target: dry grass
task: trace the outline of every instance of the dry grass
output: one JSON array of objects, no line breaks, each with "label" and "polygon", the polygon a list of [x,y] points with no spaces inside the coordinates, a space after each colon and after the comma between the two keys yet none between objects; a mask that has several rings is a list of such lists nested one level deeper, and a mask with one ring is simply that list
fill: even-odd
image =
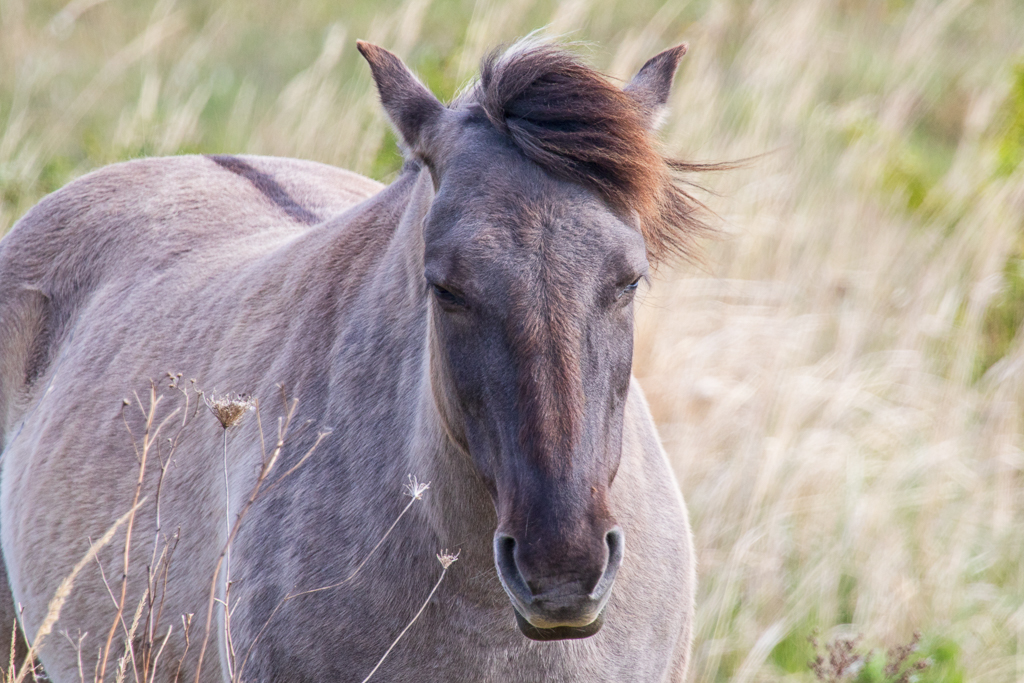
[{"label": "dry grass", "polygon": [[[252,505],[305,464],[330,432],[322,430],[304,454],[284,472],[276,470],[299,400],[280,396],[285,413],[277,419],[277,434],[268,452],[258,399],[234,395],[210,396],[183,381],[182,374],[168,373],[169,382],[165,389],[152,381],[147,402],[135,394],[135,401],[123,399],[122,417],[138,462],[138,481],[131,507],[94,543],[59,585],[20,662],[17,655],[20,627],[14,623],[8,665],[0,667],[0,683],[21,683],[31,675],[34,681],[47,680],[37,658],[59,621],[64,606],[83,570],[95,561],[115,611],[103,646],[99,648],[92,676],[87,677],[82,661],[89,656],[82,650],[89,633],[80,633],[76,641],[67,630],[59,631],[78,652],[78,681],[100,683],[107,679],[111,653],[116,659],[114,682],[153,683],[171,669],[158,668],[162,653],[175,628],[173,623],[165,629],[162,623],[169,571],[179,532],[167,535],[161,527],[161,500],[164,478],[182,435],[192,427],[201,400],[222,427],[222,453],[227,477],[227,432],[241,423],[249,411],[255,413],[263,459],[253,487],[232,521],[229,511],[226,518],[225,541],[210,580],[205,618],[202,623],[201,640],[192,629],[194,614],[180,615],[184,646],[171,681],[200,680],[205,655],[212,642],[220,641],[225,651],[226,680],[242,683],[249,655],[282,606],[298,596],[339,589],[354,579],[379,549],[412,506],[423,497],[431,485],[410,475],[402,490],[410,499],[384,534],[347,578],[337,583],[313,589],[288,593],[277,605],[257,635],[244,651],[236,650],[230,619],[234,606],[231,596],[230,556],[232,545]],[[150,560],[144,567],[129,561],[134,538],[132,532],[137,513],[148,501],[141,493],[148,467],[160,469],[153,499],[156,521]],[[381,656],[363,681],[368,682],[425,609],[460,553],[443,550],[436,556],[443,570],[420,608]],[[120,550],[123,560],[118,598],[97,557],[123,526],[125,530]],[[147,579],[130,623],[124,619],[130,604],[127,592],[128,577],[144,571]],[[199,649],[194,671],[189,671],[184,662],[193,643]],[[178,404],[163,411],[160,407],[167,399]],[[137,434],[130,425],[137,420],[143,423]],[[231,509],[225,486],[225,509]]]},{"label": "dry grass", "polygon": [[[943,651],[949,666],[927,673],[933,681],[961,670],[968,680],[1022,680],[1024,577],[1021,567],[1021,343],[1007,342],[996,364],[985,367],[998,307],[1012,306],[1024,226],[1024,165],[1002,175],[996,169],[1012,59],[1024,57],[1024,35],[1009,3],[915,3],[876,20],[868,7],[853,7],[841,20],[817,2],[754,4],[746,17],[724,14],[695,28],[694,45],[743,24],[749,31],[726,74],[715,57],[697,50],[675,96],[676,105],[701,101],[705,111],[673,119],[668,138],[706,138],[708,155],[733,157],[769,149],[773,154],[718,182],[728,238],[712,247],[709,272],[668,273],[649,295],[640,327],[636,371],[646,387],[693,515],[702,566],[694,680],[762,680],[800,669],[803,636],[811,627],[850,623],[874,642],[905,640],[914,629],[925,631],[924,647]],[[718,119],[733,106],[743,120],[730,125]],[[725,75],[744,75],[744,89],[730,88]],[[1013,339],[1022,318],[1010,316],[1008,336]]]},{"label": "dry grass", "polygon": [[70,3],[0,1],[0,234],[45,192],[100,164],[142,154],[190,151],[270,153],[318,159],[388,179],[399,163],[365,69],[353,46],[356,37],[379,42],[404,55],[434,89],[450,97],[489,47],[540,26],[594,42],[593,61],[615,76],[628,77],[650,54],[682,40],[690,41],[663,135],[671,152],[700,162],[764,155],[745,168],[707,181],[721,195],[708,200],[722,216],[725,239],[710,246],[706,269],[663,270],[640,310],[636,364],[691,509],[698,547],[701,580],[692,681],[812,680],[806,636],[815,628],[863,633],[868,644],[902,642],[922,630],[921,652],[933,660],[921,680],[1024,680],[1024,501],[1020,493],[1024,294],[1024,7],[1010,0],[808,0],[685,2],[590,0],[409,0],[385,4],[300,1],[284,15],[265,0],[229,0],[210,11],[197,1]]}]

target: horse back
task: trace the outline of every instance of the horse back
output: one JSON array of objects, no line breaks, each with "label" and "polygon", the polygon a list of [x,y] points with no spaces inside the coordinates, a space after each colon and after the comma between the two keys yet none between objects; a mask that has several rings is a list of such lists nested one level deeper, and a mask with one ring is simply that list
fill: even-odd
[{"label": "horse back", "polygon": [[63,342],[72,334],[77,315],[103,286],[119,284],[126,287],[173,268],[220,269],[281,243],[340,213],[380,190],[380,184],[353,173],[314,162],[268,157],[236,156],[189,156],[137,160],[109,166],[82,177],[50,195],[29,211],[0,243],[0,448],[7,444],[20,417],[31,404]]}]

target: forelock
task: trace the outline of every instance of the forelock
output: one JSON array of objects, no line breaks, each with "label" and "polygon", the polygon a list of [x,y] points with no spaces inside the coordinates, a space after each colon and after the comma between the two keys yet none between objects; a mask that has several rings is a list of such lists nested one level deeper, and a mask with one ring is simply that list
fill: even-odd
[{"label": "forelock", "polygon": [[672,254],[695,258],[694,238],[708,229],[701,215],[702,206],[685,191],[680,174],[708,167],[664,158],[657,150],[653,136],[645,124],[645,114],[640,104],[566,49],[553,44],[527,38],[506,49],[493,51],[482,60],[479,81],[457,100],[455,107],[478,106],[493,126],[512,141],[527,157],[550,174],[595,190],[614,210],[638,216],[652,264]]}]

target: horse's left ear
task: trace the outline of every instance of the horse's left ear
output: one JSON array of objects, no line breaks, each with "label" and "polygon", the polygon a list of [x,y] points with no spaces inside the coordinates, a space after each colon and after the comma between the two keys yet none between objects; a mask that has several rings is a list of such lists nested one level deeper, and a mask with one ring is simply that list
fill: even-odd
[{"label": "horse's left ear", "polygon": [[423,156],[427,153],[425,148],[431,132],[437,125],[446,108],[410,71],[396,55],[380,47],[360,40],[357,47],[370,66],[382,104],[392,123],[410,152]]},{"label": "horse's left ear", "polygon": [[653,129],[658,127],[665,106],[668,100],[674,76],[680,62],[689,47],[685,43],[664,51],[649,60],[625,87],[624,91],[638,103],[644,113],[648,128]]}]

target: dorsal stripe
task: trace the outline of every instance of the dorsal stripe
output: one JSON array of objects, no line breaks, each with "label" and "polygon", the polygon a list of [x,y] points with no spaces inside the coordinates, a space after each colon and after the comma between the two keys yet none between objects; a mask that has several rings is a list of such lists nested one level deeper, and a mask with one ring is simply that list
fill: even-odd
[{"label": "dorsal stripe", "polygon": [[275,204],[282,209],[293,219],[307,225],[311,225],[321,222],[321,218],[296,202],[291,196],[272,176],[260,171],[237,157],[229,155],[207,155],[210,159],[222,167],[248,180],[258,190]]}]

